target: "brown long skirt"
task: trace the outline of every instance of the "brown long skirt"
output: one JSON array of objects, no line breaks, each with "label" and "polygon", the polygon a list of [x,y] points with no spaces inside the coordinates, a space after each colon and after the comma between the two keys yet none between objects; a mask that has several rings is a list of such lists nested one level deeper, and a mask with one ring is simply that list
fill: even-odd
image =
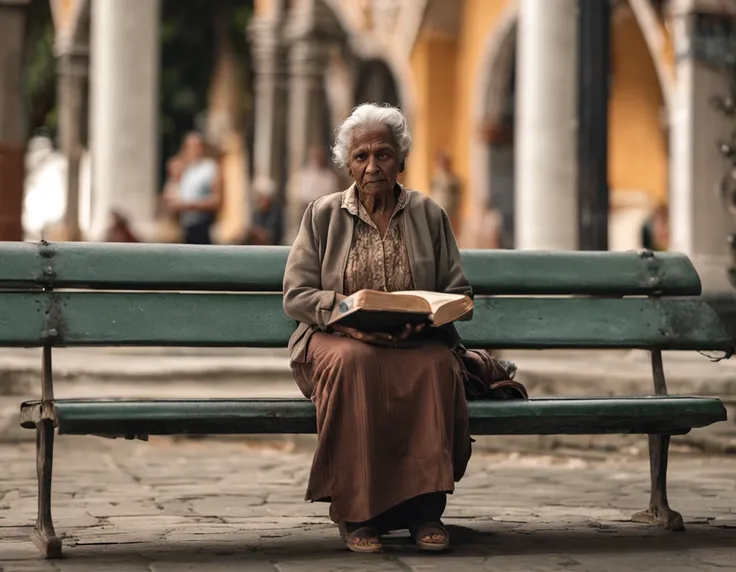
[{"label": "brown long skirt", "polygon": [[315,403],[317,414],[318,440],[305,500],[331,502],[330,515],[335,522],[365,522],[410,499],[430,493],[453,492],[455,483],[463,476],[470,456],[470,441],[467,406],[458,362],[450,350],[440,343],[430,342],[417,348],[401,349],[379,347],[344,337],[316,332],[310,341],[306,364],[292,363],[296,381],[304,395]]}]

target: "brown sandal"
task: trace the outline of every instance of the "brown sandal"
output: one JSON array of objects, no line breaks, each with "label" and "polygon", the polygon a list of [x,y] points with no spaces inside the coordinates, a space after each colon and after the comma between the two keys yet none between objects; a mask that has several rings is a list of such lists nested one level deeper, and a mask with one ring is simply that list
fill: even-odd
[{"label": "brown sandal", "polygon": [[[410,533],[416,544],[422,551],[443,552],[450,549],[450,540],[448,531],[440,521],[429,521],[410,527]],[[441,540],[435,540],[431,537],[441,537]]]},{"label": "brown sandal", "polygon": [[370,526],[361,526],[352,531],[347,531],[346,523],[339,523],[340,536],[345,542],[349,550],[358,553],[377,553],[381,552],[383,548],[380,536],[376,530]]}]

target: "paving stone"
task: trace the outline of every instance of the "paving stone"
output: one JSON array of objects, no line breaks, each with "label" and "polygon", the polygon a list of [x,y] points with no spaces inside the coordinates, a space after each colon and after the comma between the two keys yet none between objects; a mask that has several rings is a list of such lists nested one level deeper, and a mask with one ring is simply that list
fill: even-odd
[{"label": "paving stone", "polygon": [[55,572],[58,570],[51,562],[43,561],[39,561],[35,562],[10,562],[3,564],[0,563],[0,572]]},{"label": "paving stone", "polygon": [[709,524],[714,527],[732,529],[736,529],[736,517],[729,516],[725,517],[720,517],[720,516],[709,520]]},{"label": "paving stone", "polygon": [[277,570],[273,564],[269,562],[264,562],[243,561],[239,562],[208,562],[204,563],[200,562],[188,563],[174,562],[150,564],[149,572],[200,572],[204,570],[208,572],[230,572],[239,568],[238,563],[248,572],[273,572]]},{"label": "paving stone", "polygon": [[277,562],[276,569],[280,572],[352,572],[356,570],[363,572],[405,572],[407,568],[395,559],[388,556],[370,555],[372,556],[350,555],[354,558],[347,558],[343,555],[337,555],[330,558],[319,558],[307,560],[294,560]]},{"label": "paving stone", "polygon": [[91,555],[87,558],[69,554],[69,558],[54,561],[55,570],[62,572],[97,572],[111,570],[115,570],[115,572],[150,572],[150,565],[148,560],[139,556],[129,555],[107,556],[103,553]]},{"label": "paving stone", "polygon": [[203,515],[216,515],[222,517],[247,515],[249,507],[255,507],[265,505],[266,501],[263,497],[255,496],[240,496],[222,495],[220,496],[209,496],[199,499],[193,499],[188,503],[196,513]]},{"label": "paving stone", "polygon": [[733,548],[722,548],[712,547],[707,549],[694,549],[690,551],[690,556],[703,565],[714,567],[721,567],[726,570],[731,570],[736,568],[734,552]]},{"label": "paving stone", "polygon": [[517,555],[510,556],[471,557],[465,558],[456,556],[434,557],[401,557],[400,561],[412,572],[438,572],[448,570],[455,572],[496,572],[500,571],[509,572],[542,572],[567,571],[584,572],[591,571],[595,569],[585,567],[575,560],[569,557],[561,555],[545,555],[541,556]]},{"label": "paving stone", "polygon": [[[256,572],[409,570],[418,571],[446,570],[453,572],[492,570],[630,572],[634,570],[702,571],[729,570],[736,558],[733,528],[736,524],[736,459],[672,455],[670,497],[673,507],[683,512],[689,530],[681,535],[630,522],[631,514],[648,503],[648,470],[646,458],[617,455],[571,456],[502,454],[474,456],[466,477],[449,500],[446,521],[451,530],[455,551],[439,557],[420,554],[406,533],[393,534],[385,540],[386,554],[372,557],[350,554],[327,515],[328,505],[303,501],[311,459],[310,454],[251,449],[239,441],[158,439],[152,444],[92,439],[58,440],[53,506],[57,532],[62,536],[68,558],[51,563],[40,559],[28,536],[36,513],[34,450],[30,445],[0,445],[0,466],[10,468],[0,476],[0,569],[4,571],[87,571],[252,570]],[[88,458],[102,459],[101,463],[90,465]]]}]

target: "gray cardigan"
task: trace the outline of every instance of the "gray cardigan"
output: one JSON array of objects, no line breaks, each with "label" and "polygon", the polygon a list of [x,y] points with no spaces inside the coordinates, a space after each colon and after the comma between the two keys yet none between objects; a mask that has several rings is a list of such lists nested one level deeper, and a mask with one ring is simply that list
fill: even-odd
[{"label": "gray cardigan", "polygon": [[[318,330],[325,331],[327,322],[335,304],[344,294],[344,274],[350,248],[355,219],[342,205],[343,193],[354,192],[354,186],[345,191],[324,196],[310,204],[305,211],[298,234],[288,257],[283,284],[285,314],[300,323],[289,341],[290,361],[301,363],[306,362],[307,348],[311,335]],[[459,250],[447,215],[444,210],[427,196],[415,191],[407,190],[409,201],[402,214],[403,233],[415,287],[419,290],[465,294],[472,296],[472,289],[462,269]],[[461,341],[453,325],[446,327],[452,344],[458,345]]]}]

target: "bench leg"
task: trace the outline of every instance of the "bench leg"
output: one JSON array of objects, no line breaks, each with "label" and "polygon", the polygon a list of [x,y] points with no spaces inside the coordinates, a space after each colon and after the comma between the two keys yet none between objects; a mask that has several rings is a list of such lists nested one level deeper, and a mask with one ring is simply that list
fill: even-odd
[{"label": "bench leg", "polygon": [[649,445],[651,480],[651,488],[649,508],[634,515],[631,521],[647,524],[661,526],[669,530],[684,531],[684,524],[681,514],[671,509],[668,502],[667,491],[667,480],[668,452],[670,440],[670,435],[649,435]]},{"label": "bench leg", "polygon": [[41,420],[36,427],[36,439],[38,494],[38,513],[37,520],[31,535],[33,541],[46,559],[61,558],[62,554],[62,545],[54,529],[51,511],[51,494],[53,459],[54,433],[54,427],[51,420]]}]

